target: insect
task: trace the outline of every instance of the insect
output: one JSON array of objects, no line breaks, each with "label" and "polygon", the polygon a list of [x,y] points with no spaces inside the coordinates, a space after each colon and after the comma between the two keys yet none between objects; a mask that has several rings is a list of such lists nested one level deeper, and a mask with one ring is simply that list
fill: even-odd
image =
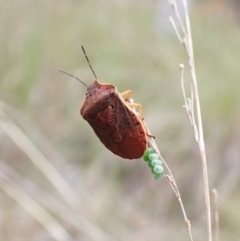
[{"label": "insect", "polygon": [[60,71],[70,76],[75,78],[87,87],[87,91],[86,96],[80,108],[80,112],[82,116],[90,125],[100,140],[105,146],[108,149],[115,154],[126,159],[136,159],[142,157],[147,147],[147,133],[143,119],[141,116],[141,105],[136,103],[131,103],[131,98],[132,91],[128,90],[122,93],[119,93],[116,87],[107,83],[100,83],[91,65],[83,46],[82,47],[83,52],[95,78],[95,81],[88,86],[78,78],[60,69]]}]

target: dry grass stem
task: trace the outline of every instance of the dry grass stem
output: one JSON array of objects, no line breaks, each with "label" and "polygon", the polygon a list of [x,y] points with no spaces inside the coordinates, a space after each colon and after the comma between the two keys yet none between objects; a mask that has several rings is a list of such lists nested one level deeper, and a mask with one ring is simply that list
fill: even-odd
[{"label": "dry grass stem", "polygon": [[[207,227],[207,231],[208,241],[212,241],[211,218],[210,200],[209,191],[208,175],[206,157],[204,139],[203,134],[201,114],[200,103],[198,91],[197,80],[196,76],[194,59],[191,29],[188,11],[187,1],[183,0],[183,4],[185,12],[185,17],[186,31],[184,26],[182,26],[182,21],[178,11],[178,9],[175,5],[175,1],[170,1],[170,5],[174,7],[173,8],[181,27],[184,34],[184,44],[189,60],[189,65],[191,76],[192,83],[191,90],[191,104],[186,99],[185,88],[184,90],[183,80],[181,80],[184,98],[186,108],[192,127],[193,125],[195,137],[198,143],[202,162],[203,177],[204,185],[204,192],[205,200]],[[196,128],[193,112],[193,99],[195,99],[195,104],[194,104],[196,111],[197,122],[197,126]],[[183,71],[182,73],[182,79],[183,77]],[[197,128],[197,132],[195,131]]]},{"label": "dry grass stem", "polygon": [[[161,154],[159,150],[153,137],[149,136],[148,139],[149,146],[151,146],[158,155],[163,162],[164,165],[167,170],[168,174],[167,175],[164,171],[164,176],[167,181],[171,187],[176,196],[177,199],[180,205],[184,219],[186,227],[188,231],[189,236],[191,241],[193,241],[193,239],[191,229],[191,225],[190,221],[187,217],[187,215],[182,201],[180,193],[173,175],[169,167],[164,159]],[[151,136],[151,133],[148,128],[145,122],[144,123],[144,124],[148,134],[149,133]],[[189,225],[186,225],[187,224]]]},{"label": "dry grass stem", "polygon": [[191,99],[187,98],[186,95],[185,87],[184,82],[184,65],[182,64],[180,64],[181,78],[181,83],[182,91],[184,99],[184,103],[185,103],[184,107],[185,107],[189,117],[190,123],[193,129],[196,141],[198,140],[198,130],[195,122],[194,113],[194,107],[193,88],[191,83]]},{"label": "dry grass stem", "polygon": [[[147,126],[143,119],[143,121],[144,125],[147,133],[148,133],[148,145],[153,148],[156,153],[157,153],[159,157],[162,161],[164,165],[167,170],[168,174],[167,174],[164,172],[163,174],[165,178],[171,187],[177,198],[177,200],[178,200],[183,214],[185,222],[185,224],[187,223],[190,225],[186,225],[189,235],[191,241],[193,241],[191,230],[190,220],[188,220],[186,212],[182,201],[180,193],[173,175],[169,167],[164,159],[161,154],[157,146],[154,138]],[[131,97],[130,102],[130,103],[134,103],[134,101]],[[137,113],[136,109],[135,108],[131,108],[136,112]]]},{"label": "dry grass stem", "polygon": [[183,43],[183,40],[178,30],[174,20],[171,15],[169,18],[169,21],[172,25],[178,38],[181,43]]},{"label": "dry grass stem", "polygon": [[173,9],[180,24],[181,28],[181,29],[183,32],[184,36],[187,36],[187,32],[185,28],[184,24],[179,13],[177,3],[176,5],[176,1],[173,1],[169,0],[169,3],[170,5]]},{"label": "dry grass stem", "polygon": [[211,195],[212,194],[213,211],[213,227],[215,232],[214,232],[215,234],[214,241],[219,241],[219,216],[218,201],[219,201],[218,192],[216,189],[212,189]]}]

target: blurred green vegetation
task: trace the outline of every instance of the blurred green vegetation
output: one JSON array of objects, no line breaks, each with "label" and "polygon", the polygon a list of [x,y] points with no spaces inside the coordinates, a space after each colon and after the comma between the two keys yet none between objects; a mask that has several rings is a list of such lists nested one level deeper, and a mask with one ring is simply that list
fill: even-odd
[{"label": "blurred green vegetation", "polygon": [[[160,4],[155,1],[61,1],[46,1],[14,0],[0,2],[0,99],[12,107],[4,107],[4,111],[26,134],[32,141],[57,168],[79,196],[79,207],[81,214],[118,240],[188,240],[178,202],[165,180],[154,182],[143,161],[125,161],[106,150],[96,137],[88,124],[80,116],[79,109],[86,91],[85,87],[74,80],[58,72],[59,67],[75,75],[89,85],[94,78],[81,50],[81,44],[85,47],[93,68],[101,82],[107,82],[116,86],[120,92],[131,88],[135,102],[142,104],[144,117],[151,131],[156,137],[157,144],[175,176],[192,225],[194,237],[198,240],[203,240],[205,236],[204,205],[200,157],[183,104],[178,66],[183,62],[187,68],[187,59],[184,49],[178,41],[171,27],[161,28]],[[210,180],[210,186],[218,188],[220,197],[220,235],[222,240],[238,240],[240,235],[239,224],[239,211],[240,129],[239,61],[240,45],[240,28],[229,10],[227,15],[223,12],[219,12],[212,4],[210,9],[207,0],[195,5],[191,10],[191,21],[197,73],[201,103]],[[46,230],[22,209],[19,205],[3,192],[1,191],[0,240],[11,240],[51,240]],[[55,192],[42,174],[31,164],[26,156],[4,133],[0,131],[0,159],[44,190],[55,195]],[[42,193],[37,193],[24,180],[21,184],[24,190],[38,200]],[[71,230],[70,232],[78,240],[92,240]],[[187,87],[191,79],[187,71],[185,81]]]}]

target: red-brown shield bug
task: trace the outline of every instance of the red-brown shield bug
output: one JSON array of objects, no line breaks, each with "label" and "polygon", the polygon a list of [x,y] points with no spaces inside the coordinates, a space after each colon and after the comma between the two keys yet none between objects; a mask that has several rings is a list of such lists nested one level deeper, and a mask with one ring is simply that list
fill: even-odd
[{"label": "red-brown shield bug", "polygon": [[110,151],[119,156],[126,159],[136,159],[142,157],[147,147],[147,131],[141,115],[141,104],[131,103],[130,98],[132,92],[128,90],[122,93],[119,93],[116,87],[107,83],[100,83],[92,67],[84,49],[82,45],[82,50],[95,77],[95,81],[88,86],[78,78],[62,70],[59,71],[77,79],[87,87],[87,92],[80,109],[80,112],[82,116],[90,125],[100,140]]}]

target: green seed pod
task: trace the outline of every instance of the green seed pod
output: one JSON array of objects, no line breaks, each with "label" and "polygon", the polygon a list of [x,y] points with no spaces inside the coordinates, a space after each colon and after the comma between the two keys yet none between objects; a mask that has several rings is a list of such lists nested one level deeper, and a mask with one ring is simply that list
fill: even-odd
[{"label": "green seed pod", "polygon": [[158,154],[154,153],[151,153],[149,156],[149,158],[150,160],[159,159],[159,158]]},{"label": "green seed pod", "polygon": [[163,161],[162,163],[162,160],[158,159],[155,159],[151,161],[151,165],[153,166],[158,165],[162,165]]},{"label": "green seed pod", "polygon": [[163,177],[163,173],[158,173],[154,175],[154,179],[157,180],[161,179]]},{"label": "green seed pod", "polygon": [[147,162],[147,164],[149,168],[153,168],[152,164],[150,163],[152,162]]},{"label": "green seed pod", "polygon": [[151,168],[151,173],[154,174],[156,174],[154,170],[154,167]]},{"label": "green seed pod", "polygon": [[155,173],[160,174],[162,174],[164,170],[163,166],[159,165],[155,165],[157,166],[153,166],[155,167],[153,168]]},{"label": "green seed pod", "polygon": [[149,156],[151,153],[155,153],[154,152],[153,148],[149,147],[150,148],[147,148],[143,156],[144,161],[148,162],[149,160],[150,162]]}]

